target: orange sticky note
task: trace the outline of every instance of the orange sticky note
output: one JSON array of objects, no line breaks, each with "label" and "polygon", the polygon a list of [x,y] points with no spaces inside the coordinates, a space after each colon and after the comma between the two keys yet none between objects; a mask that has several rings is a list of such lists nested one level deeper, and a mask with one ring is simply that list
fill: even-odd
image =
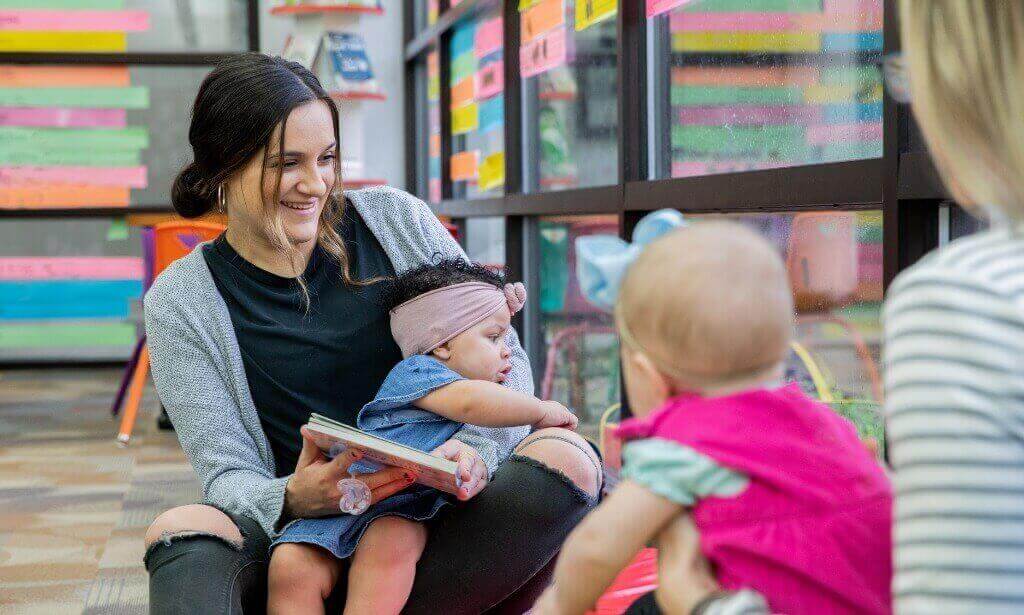
[{"label": "orange sticky note", "polygon": [[521,13],[521,43],[527,42],[546,32],[563,24],[565,19],[564,0],[542,0]]},{"label": "orange sticky note", "polygon": [[450,177],[452,181],[462,181],[473,180],[477,179],[479,154],[478,150],[472,150],[452,155],[450,159]]},{"label": "orange sticky note", "polygon": [[473,101],[475,84],[474,76],[470,75],[451,87],[451,108],[454,109]]},{"label": "orange sticky note", "polygon": [[54,66],[0,65],[0,87],[10,88],[81,87],[95,86],[102,87],[123,87],[131,85],[128,66],[88,66],[84,67]]},{"label": "orange sticky note", "polygon": [[440,134],[431,134],[429,140],[429,157],[436,157],[440,156],[440,152],[441,144]]},{"label": "orange sticky note", "polygon": [[38,184],[31,187],[10,187],[0,188],[0,209],[39,209],[91,207],[125,207],[129,206],[130,192],[129,188],[65,184]]}]

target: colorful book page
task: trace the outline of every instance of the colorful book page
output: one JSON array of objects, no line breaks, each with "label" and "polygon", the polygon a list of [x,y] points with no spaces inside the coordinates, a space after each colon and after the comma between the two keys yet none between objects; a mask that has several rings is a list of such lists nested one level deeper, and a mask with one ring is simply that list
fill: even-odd
[{"label": "colorful book page", "polygon": [[150,26],[149,12],[135,10],[129,11],[110,11],[80,10],[72,12],[50,9],[18,10],[0,9],[0,31],[70,31],[93,32],[139,32],[149,30]]},{"label": "colorful book page", "polygon": [[451,131],[452,135],[464,134],[477,129],[479,125],[478,106],[476,103],[470,103],[451,111]]},{"label": "colorful book page", "polygon": [[0,186],[0,209],[41,209],[87,207],[125,207],[129,205],[130,192],[129,188],[59,184],[44,184],[29,188]]},{"label": "colorful book page", "polygon": [[497,52],[501,51],[503,44],[503,20],[499,17],[484,21],[478,25],[475,33],[474,46],[474,53],[479,58],[483,58]]},{"label": "colorful book page", "polygon": [[119,32],[63,32],[41,31],[21,32],[0,30],[0,52],[95,52],[122,53],[127,50],[127,35]]},{"label": "colorful book page", "polygon": [[43,184],[75,184],[125,187],[143,189],[148,186],[147,175],[147,168],[143,166],[117,168],[60,166],[37,167],[29,166],[15,167],[14,166],[0,167],[0,186]]},{"label": "colorful book page", "polygon": [[119,87],[115,88],[97,87],[53,87],[51,88],[0,88],[0,106],[23,107],[47,107],[139,109],[145,109],[150,106],[148,87]]},{"label": "colorful book page", "polygon": [[565,64],[567,59],[567,35],[565,27],[560,27],[522,46],[520,50],[520,70],[522,78],[527,78],[541,74],[554,68]]},{"label": "colorful book page", "polygon": [[479,152],[476,150],[472,150],[455,154],[450,157],[450,179],[453,181],[468,181],[477,179]]},{"label": "colorful book page", "polygon": [[124,128],[126,124],[126,112],[122,109],[78,109],[56,108],[0,107],[0,126],[46,127],[87,128]]},{"label": "colorful book page", "polygon": [[647,18],[649,19],[694,1],[695,0],[647,0],[646,9]]},{"label": "colorful book page", "polygon": [[451,106],[453,109],[463,106],[468,103],[473,101],[475,92],[474,76],[471,75],[453,85],[450,91],[451,99]]},{"label": "colorful book page", "polygon": [[500,128],[504,126],[504,99],[501,97],[494,97],[478,104],[478,122],[480,132],[486,132],[490,130]]},{"label": "colorful book page", "polygon": [[30,88],[99,86],[108,87],[125,87],[130,85],[130,75],[128,66],[89,66],[85,67],[34,65],[0,65],[0,88]]},{"label": "colorful book page", "polygon": [[576,0],[575,23],[575,30],[580,31],[584,30],[596,24],[604,21],[616,15],[617,11],[618,0]]},{"label": "colorful book page", "polygon": [[478,170],[479,177],[478,188],[482,191],[490,190],[497,187],[504,185],[505,179],[505,161],[504,152],[496,152],[485,157]]},{"label": "colorful book page", "polygon": [[498,62],[492,62],[482,67],[477,73],[475,80],[475,99],[480,100],[492,97],[502,92],[504,88],[504,68],[502,63]]},{"label": "colorful book page", "polygon": [[140,280],[144,278],[143,259],[136,257],[0,257],[0,280],[12,281],[76,279],[99,280]]},{"label": "colorful book page", "polygon": [[541,0],[520,15],[521,36],[521,45],[531,41],[539,36],[564,24],[565,18],[565,11],[564,0]]}]

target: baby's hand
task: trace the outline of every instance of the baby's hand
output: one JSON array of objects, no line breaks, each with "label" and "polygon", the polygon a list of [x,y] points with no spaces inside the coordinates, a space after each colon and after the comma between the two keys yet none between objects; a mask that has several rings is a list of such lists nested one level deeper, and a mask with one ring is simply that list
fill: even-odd
[{"label": "baby's hand", "polygon": [[534,429],[539,429],[551,427],[557,427],[575,430],[578,424],[578,418],[563,405],[555,401],[540,401],[544,413],[542,418],[533,425]]}]

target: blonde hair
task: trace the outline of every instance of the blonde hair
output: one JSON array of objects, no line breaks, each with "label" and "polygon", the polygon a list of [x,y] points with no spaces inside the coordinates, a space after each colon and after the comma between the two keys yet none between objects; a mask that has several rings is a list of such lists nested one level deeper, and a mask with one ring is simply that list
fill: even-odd
[{"label": "blonde hair", "polygon": [[977,205],[992,215],[1016,221],[1024,220],[1024,2],[1017,0],[900,0],[900,17],[904,56],[908,67],[913,109],[943,179],[953,196],[965,206]]},{"label": "blonde hair", "polygon": [[623,346],[645,354],[662,373],[682,385],[697,390],[743,380],[754,380],[773,373],[785,358],[793,332],[793,302],[785,266],[776,249],[755,232],[735,222],[710,221],[675,231],[648,246],[628,270],[621,286],[616,307],[616,320]]}]

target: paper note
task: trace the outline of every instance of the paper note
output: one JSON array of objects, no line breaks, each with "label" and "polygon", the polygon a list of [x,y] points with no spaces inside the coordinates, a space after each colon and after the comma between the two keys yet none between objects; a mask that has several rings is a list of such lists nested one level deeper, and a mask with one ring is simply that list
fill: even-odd
[{"label": "paper note", "polygon": [[813,145],[825,145],[842,142],[858,142],[881,141],[883,137],[882,122],[865,122],[863,123],[823,125],[811,126],[807,128],[807,142]]},{"label": "paper note", "polygon": [[693,2],[695,0],[647,0],[646,11],[649,19],[673,9]]},{"label": "paper note", "polygon": [[433,134],[429,136],[428,155],[433,158],[440,156],[441,147],[441,143],[440,134]]},{"label": "paper note", "polygon": [[691,13],[677,12],[669,16],[670,32],[736,31],[734,32],[762,31],[809,30],[807,22],[801,19],[809,16],[796,13],[769,13],[747,12],[711,13]]},{"label": "paper note", "polygon": [[519,0],[518,7],[518,11],[521,12],[537,4],[543,0]]},{"label": "paper note", "polygon": [[483,58],[495,52],[501,51],[503,43],[503,22],[501,18],[495,18],[483,22],[478,26],[475,33],[474,48],[475,55],[479,58]]},{"label": "paper note", "polygon": [[106,241],[123,241],[128,239],[129,235],[129,230],[126,219],[121,217],[112,220],[106,234]]},{"label": "paper note", "polygon": [[479,176],[478,186],[480,190],[485,191],[504,185],[505,177],[505,163],[504,152],[497,152],[487,156],[479,166],[478,172]]},{"label": "paper note", "polygon": [[95,279],[118,280],[122,279],[141,280],[143,276],[143,259],[135,257],[8,257],[0,259],[0,280],[14,281],[66,279]]},{"label": "paper note", "polygon": [[472,52],[468,52],[454,58],[451,63],[450,85],[454,85],[465,78],[474,74],[478,66],[478,60]]},{"label": "paper note", "polygon": [[19,31],[68,31],[91,32],[137,32],[149,30],[150,26],[149,13],[145,11],[134,10],[130,11],[110,11],[80,10],[70,13],[66,11],[49,9],[21,10],[0,9],[0,30]]},{"label": "paper note", "polygon": [[477,129],[479,124],[478,107],[476,103],[470,103],[451,111],[451,131],[452,135],[457,135],[466,133]]},{"label": "paper note", "polygon": [[476,26],[475,22],[467,22],[454,28],[452,34],[450,45],[450,53],[451,57],[455,57],[465,53],[471,53],[474,48]]},{"label": "paper note", "polygon": [[41,148],[58,148],[98,150],[118,149],[116,150],[142,149],[149,146],[148,130],[143,127],[129,127],[121,129],[80,129],[46,128],[0,127],[0,151],[9,147],[16,148],[20,146],[30,145]]},{"label": "paper note", "polygon": [[821,48],[821,34],[816,32],[737,32],[704,31],[691,33],[687,32],[672,34],[672,50],[676,52],[691,52],[695,51],[714,52],[780,52],[784,53],[803,52],[819,52]]},{"label": "paper note", "polygon": [[504,67],[502,62],[492,62],[481,68],[477,73],[475,81],[475,99],[480,100],[492,97],[502,92],[504,87]]},{"label": "paper note", "polygon": [[427,81],[427,96],[428,100],[433,101],[438,100],[440,95],[440,79],[438,74],[433,76],[428,76]]},{"label": "paper note", "polygon": [[595,24],[606,20],[616,15],[618,0],[576,0],[575,25],[575,30],[580,31],[584,30]]},{"label": "paper note", "polygon": [[437,203],[442,200],[441,185],[440,179],[430,179],[428,182],[428,200],[433,203]]},{"label": "paper note", "polygon": [[142,189],[147,187],[147,168],[143,166],[116,168],[59,166],[40,167],[26,166],[19,167],[7,166],[0,168],[0,186],[47,183],[60,184],[76,184],[126,187]]},{"label": "paper note", "polygon": [[57,184],[36,186],[31,188],[17,187],[0,187],[0,209],[18,209],[22,208],[35,209],[85,207],[128,207],[130,197],[130,190],[126,188]]},{"label": "paper note", "polygon": [[501,97],[495,97],[479,103],[478,123],[480,132],[484,132],[503,127],[504,123],[504,99]]},{"label": "paper note", "polygon": [[95,87],[55,87],[51,88],[0,88],[0,106],[29,107],[48,107],[145,109],[149,107],[149,92],[147,87],[119,87],[115,88]]},{"label": "paper note", "polygon": [[520,50],[520,71],[523,78],[535,76],[566,63],[566,41],[567,35],[565,27],[560,27],[522,46]]},{"label": "paper note", "polygon": [[140,165],[140,150],[119,150],[97,151],[54,149],[39,149],[30,145],[22,147],[0,147],[0,166],[77,166],[110,167],[130,167]]},{"label": "paper note", "polygon": [[42,31],[18,32],[0,30],[0,52],[100,52],[123,53],[127,47],[127,34],[114,32],[64,32]]},{"label": "paper note", "polygon": [[55,348],[60,349],[93,347],[98,346],[106,347],[121,346],[128,348],[125,352],[129,352],[136,339],[136,326],[132,323],[116,323],[98,321],[85,324],[62,324],[52,323],[10,324],[0,325],[0,348],[20,349],[25,348]]},{"label": "paper note", "polygon": [[477,179],[479,153],[476,149],[471,151],[463,152],[452,155],[450,159],[450,177],[452,181],[464,181]]},{"label": "paper note", "polygon": [[92,86],[121,87],[130,85],[130,75],[128,66],[96,66],[22,65],[0,65],[0,87],[71,87]]},{"label": "paper note", "polygon": [[473,100],[475,91],[474,76],[471,75],[452,86],[450,93],[451,97],[451,107],[454,108],[460,107]]},{"label": "paper note", "polygon": [[520,15],[521,37],[522,44],[532,41],[539,36],[564,24],[565,16],[564,0],[541,0]]},{"label": "paper note", "polygon": [[817,124],[823,122],[823,112],[821,106],[811,105],[729,105],[725,106],[687,106],[677,107],[677,124],[712,125],[752,125]]},{"label": "paper note", "polygon": [[13,107],[0,107],[0,126],[49,127],[88,128],[124,128],[126,124],[126,114],[124,110],[118,109],[84,109]]},{"label": "paper note", "polygon": [[124,9],[127,0],[0,0],[0,8],[7,9],[62,9],[85,10],[115,10]]}]

